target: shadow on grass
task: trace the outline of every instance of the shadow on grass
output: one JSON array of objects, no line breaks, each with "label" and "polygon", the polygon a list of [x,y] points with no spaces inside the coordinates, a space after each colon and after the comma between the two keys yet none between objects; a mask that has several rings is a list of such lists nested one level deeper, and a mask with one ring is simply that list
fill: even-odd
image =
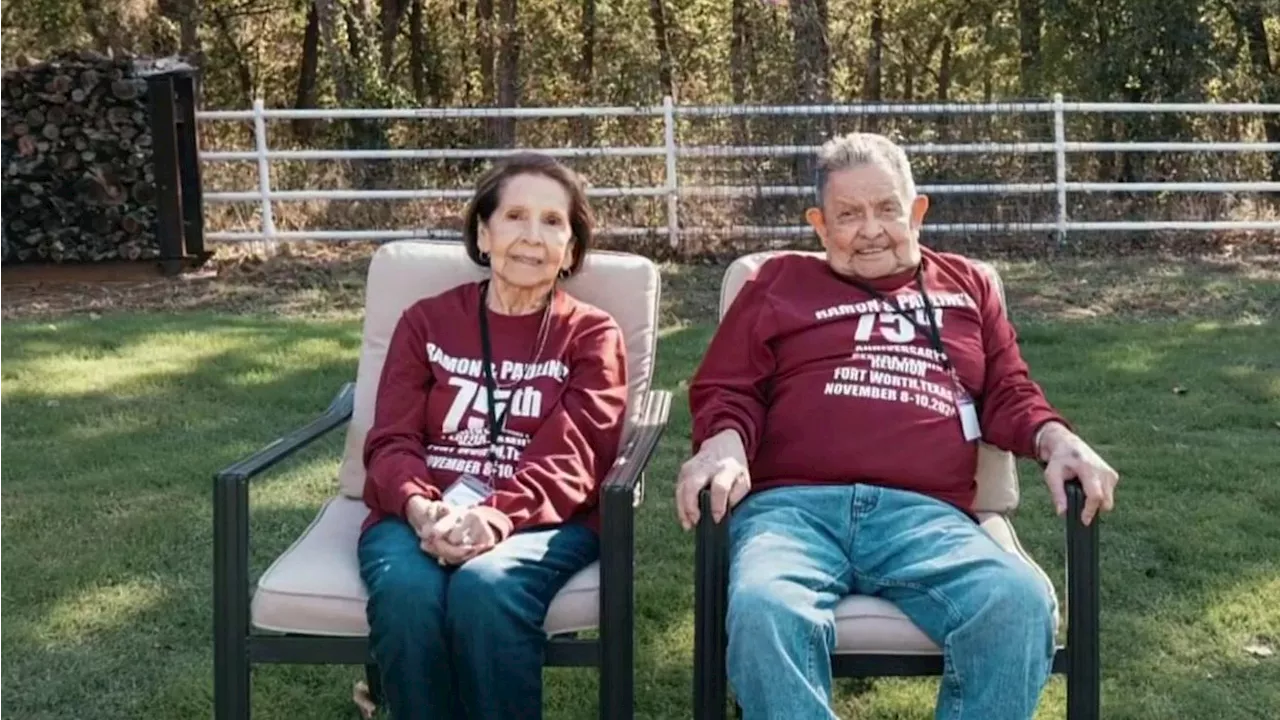
[{"label": "shadow on grass", "polygon": [[[5,710],[26,717],[207,717],[211,692],[211,476],[220,468],[312,417],[354,372],[359,335],[350,325],[200,317],[134,317],[111,320],[4,326],[4,572],[9,610],[3,634],[13,653],[4,670],[6,686],[24,689],[5,697]],[[295,490],[276,490],[277,504],[254,512],[255,550],[281,549],[315,512],[309,498]],[[284,475],[315,489],[334,476],[331,462],[305,476],[286,470]],[[180,687],[182,713],[156,701],[168,686]],[[259,570],[270,553],[254,552]],[[254,492],[273,491],[265,483]]]},{"label": "shadow on grass", "polygon": [[[1274,702],[1280,666],[1247,656],[1241,649],[1253,637],[1280,625],[1280,530],[1274,519],[1280,508],[1280,490],[1271,479],[1280,461],[1280,340],[1276,324],[1108,324],[1034,325],[1022,332],[1024,354],[1050,398],[1120,473],[1116,510],[1102,519],[1101,537],[1104,716],[1125,718],[1202,717],[1253,719],[1267,696]],[[1062,521],[1052,514],[1038,467],[1022,464],[1024,499],[1016,524],[1024,543],[1062,590],[1064,562]]]}]

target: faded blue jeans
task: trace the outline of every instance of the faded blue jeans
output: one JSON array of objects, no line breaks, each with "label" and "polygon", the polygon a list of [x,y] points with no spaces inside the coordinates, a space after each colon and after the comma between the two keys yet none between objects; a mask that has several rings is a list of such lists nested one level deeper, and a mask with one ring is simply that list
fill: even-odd
[{"label": "faded blue jeans", "polygon": [[588,528],[575,524],[514,534],[489,551],[457,567],[444,568],[420,549],[418,537],[403,519],[386,518],[363,533],[358,548],[361,575],[370,593],[367,607],[372,653],[380,672],[387,708],[396,720],[485,720],[509,717],[522,720],[542,717],[542,662],[546,636],[542,626],[550,602],[572,575],[597,559],[599,538]]},{"label": "faded blue jeans", "polygon": [[730,684],[747,720],[831,720],[831,656],[835,641],[834,605],[848,594],[876,595],[891,601],[943,650],[945,668],[937,699],[936,718],[950,720],[1025,720],[1032,717],[1050,671],[1053,654],[1056,601],[1047,579],[1013,553],[1007,552],[971,519],[953,506],[920,494],[868,485],[784,487],[749,496],[732,512],[728,620],[728,668]]}]

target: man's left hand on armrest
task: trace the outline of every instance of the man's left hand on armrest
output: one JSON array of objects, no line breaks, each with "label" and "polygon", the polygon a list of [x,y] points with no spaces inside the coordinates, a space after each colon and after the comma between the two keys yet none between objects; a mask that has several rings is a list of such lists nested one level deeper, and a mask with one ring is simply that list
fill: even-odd
[{"label": "man's left hand on armrest", "polygon": [[1057,514],[1062,516],[1067,506],[1064,486],[1069,479],[1078,479],[1087,497],[1081,519],[1084,525],[1089,525],[1098,511],[1110,511],[1114,505],[1114,491],[1119,478],[1117,472],[1077,435],[1059,422],[1049,422],[1037,432],[1036,452],[1038,459],[1045,464],[1045,480],[1054,502]]}]

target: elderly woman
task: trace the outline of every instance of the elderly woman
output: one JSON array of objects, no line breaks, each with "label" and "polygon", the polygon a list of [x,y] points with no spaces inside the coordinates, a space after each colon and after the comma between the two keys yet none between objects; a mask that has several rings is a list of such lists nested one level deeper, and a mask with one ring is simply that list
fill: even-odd
[{"label": "elderly woman", "polygon": [[729,678],[746,719],[834,719],[830,704],[836,603],[847,594],[875,595],[892,602],[943,650],[945,669],[938,696],[937,718],[1026,719],[1033,715],[1054,654],[1054,597],[1046,581],[984,532],[968,512],[974,499],[978,440],[1044,463],[1045,478],[1059,513],[1065,509],[1064,480],[1078,477],[1087,495],[1084,522],[1112,506],[1117,475],[1066,423],[1030,377],[992,281],[968,259],[920,247],[919,233],[929,201],[917,193],[905,152],[882,135],[854,134],[832,140],[820,151],[816,206],[806,215],[825,249],[825,258],[784,254],[765,263],[737,296],[718,329],[689,388],[695,454],[682,468],[676,491],[679,517],[687,530],[699,520],[698,492],[710,484],[714,522],[736,505],[731,525],[727,655]]},{"label": "elderly woman", "polygon": [[625,414],[627,374],[623,334],[609,314],[567,295],[556,282],[579,270],[592,242],[592,217],[582,185],[571,171],[546,156],[525,154],[494,168],[482,178],[465,215],[464,243],[471,260],[491,270],[489,277],[421,300],[404,312],[390,341],[364,454],[367,471],[364,498],[371,511],[357,546],[362,576],[369,590],[370,643],[394,718],[538,718],[541,713],[542,624],[549,603],[566,581],[598,556],[598,487],[618,452]]}]

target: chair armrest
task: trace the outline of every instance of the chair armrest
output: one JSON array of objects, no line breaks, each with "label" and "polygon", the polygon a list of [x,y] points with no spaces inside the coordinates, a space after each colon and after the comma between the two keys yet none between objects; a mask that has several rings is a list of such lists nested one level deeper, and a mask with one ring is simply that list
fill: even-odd
[{"label": "chair armrest", "polygon": [[[1085,526],[1080,518],[1087,496],[1078,480],[1070,480],[1065,486],[1067,505],[1065,526],[1067,559],[1066,586],[1068,670],[1071,683],[1096,687],[1100,681],[1100,608],[1099,533],[1100,516],[1096,514],[1090,525]],[[1085,717],[1085,715],[1071,712],[1069,707],[1069,717]]]},{"label": "chair armrest", "polygon": [[230,673],[231,661],[243,662],[249,628],[249,504],[248,481],[348,420],[353,413],[354,383],[345,383],[323,414],[307,424],[272,442],[256,452],[226,467],[215,475],[213,506],[214,655],[216,674]]},{"label": "chair armrest", "polygon": [[[629,584],[632,577],[634,549],[634,509],[643,494],[643,474],[668,423],[672,395],[667,391],[652,391],[645,396],[638,423],[627,443],[621,450],[603,483],[601,502],[601,584],[607,586],[616,582],[620,586]],[[606,596],[602,592],[602,604]]]},{"label": "chair armrest", "polygon": [[345,383],[323,413],[307,424],[273,441],[252,454],[241,459],[221,470],[216,476],[219,481],[243,482],[263,472],[350,419],[353,412],[355,383]]},{"label": "chair armrest", "polygon": [[671,393],[667,391],[653,391],[646,394],[641,408],[640,417],[628,442],[621,450],[603,483],[604,502],[608,505],[610,496],[629,497],[632,507],[641,503],[643,489],[643,474],[668,424],[671,402]]},{"label": "chair armrest", "polygon": [[731,511],[717,524],[712,517],[710,488],[704,488],[699,494],[699,520],[695,530],[695,569],[694,716],[700,720],[724,720],[726,711],[727,685],[726,665],[729,552],[729,525],[732,515]]},{"label": "chair armrest", "polygon": [[[602,716],[613,717],[630,716],[633,709],[632,675],[634,652],[634,510],[643,496],[643,474],[668,423],[672,395],[666,391],[651,391],[644,397],[639,421],[603,482],[601,504],[600,588],[599,624],[601,660]],[[614,693],[602,693],[605,687],[615,688]]]}]

